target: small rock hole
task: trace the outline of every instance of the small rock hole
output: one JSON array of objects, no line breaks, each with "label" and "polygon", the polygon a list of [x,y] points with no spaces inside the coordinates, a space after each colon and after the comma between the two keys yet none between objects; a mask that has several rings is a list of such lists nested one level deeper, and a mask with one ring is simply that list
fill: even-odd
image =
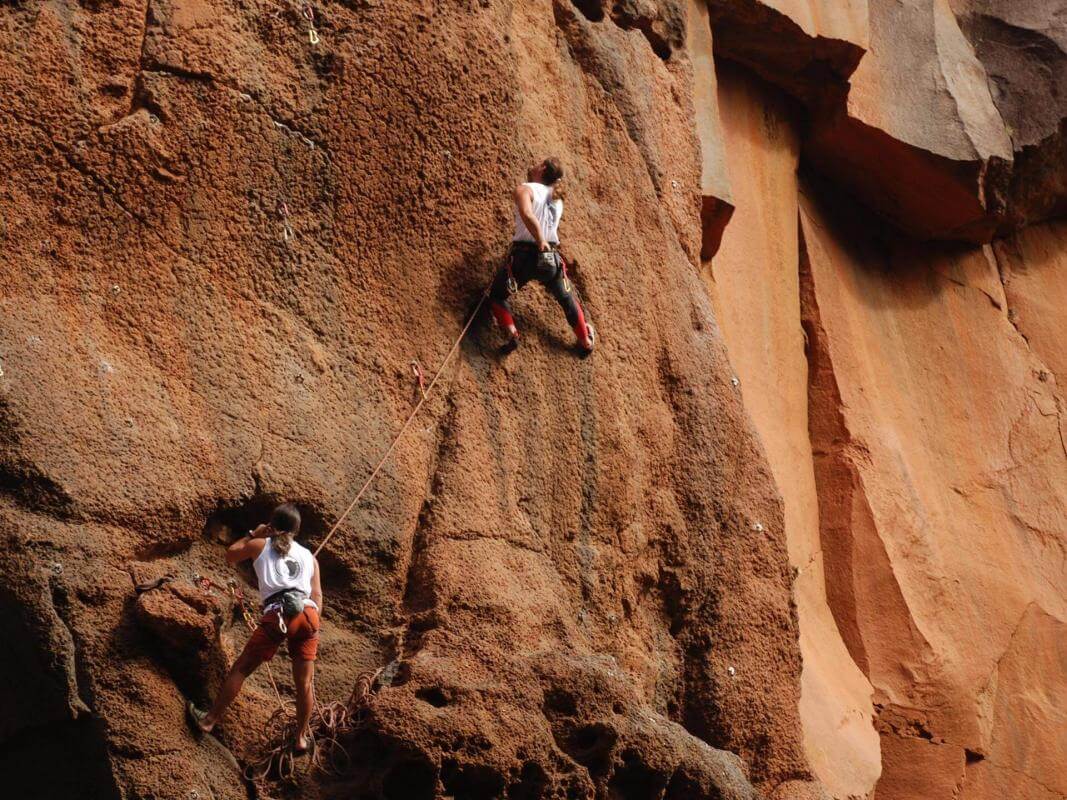
[{"label": "small rock hole", "polygon": [[573,695],[566,691],[558,689],[552,689],[545,693],[545,701],[544,705],[546,712],[563,716],[574,716],[577,710],[576,705],[576,701]]},{"label": "small rock hole", "polygon": [[605,14],[600,0],[572,0],[573,5],[589,20],[595,22],[601,22],[604,18]]},{"label": "small rock hole", "polygon": [[416,697],[433,706],[439,708],[445,707],[451,702],[451,698],[439,687],[428,687],[416,691]]},{"label": "small rock hole", "polygon": [[442,763],[441,778],[446,794],[457,800],[497,800],[503,795],[504,783],[502,775],[494,769],[481,765],[462,764],[449,760]]}]

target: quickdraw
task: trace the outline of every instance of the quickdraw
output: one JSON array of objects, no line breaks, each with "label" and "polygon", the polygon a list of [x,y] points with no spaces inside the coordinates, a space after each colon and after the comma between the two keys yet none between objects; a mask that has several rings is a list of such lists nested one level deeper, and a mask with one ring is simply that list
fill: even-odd
[{"label": "quickdraw", "polygon": [[310,5],[306,4],[302,8],[302,13],[309,25],[308,35],[310,44],[314,46],[318,44],[320,39],[314,23],[314,12]]},{"label": "quickdraw", "polygon": [[210,594],[212,589],[218,590],[220,592],[225,593],[227,590],[223,587],[211,579],[198,573],[194,572],[191,577],[194,584],[198,586],[203,592]]},{"label": "quickdraw", "polygon": [[560,262],[563,276],[563,285],[566,292],[571,293],[573,289],[573,285],[569,278],[567,266],[567,262],[559,251],[556,252]]},{"label": "quickdraw", "polygon": [[283,240],[288,243],[295,235],[290,220],[290,215],[287,203],[283,200],[279,200],[278,205],[278,213],[282,221],[283,231]]},{"label": "quickdraw", "polygon": [[506,285],[508,295],[517,293],[518,289],[518,284],[514,277],[512,269],[514,258],[513,256],[509,256],[507,263],[507,267],[508,277]]},{"label": "quickdraw", "polygon": [[410,363],[411,369],[417,383],[420,394],[425,400],[426,394],[424,376],[421,366],[418,361],[413,359]]}]

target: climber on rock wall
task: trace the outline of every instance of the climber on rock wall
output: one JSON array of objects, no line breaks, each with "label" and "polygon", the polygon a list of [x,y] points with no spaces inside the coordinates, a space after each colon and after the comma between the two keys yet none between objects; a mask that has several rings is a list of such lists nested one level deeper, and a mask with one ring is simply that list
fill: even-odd
[{"label": "climber on rock wall", "polygon": [[298,510],[293,504],[283,504],[274,509],[269,522],[258,526],[227,548],[226,559],[231,565],[252,559],[264,612],[260,622],[227,676],[211,709],[203,711],[190,702],[187,707],[190,722],[197,731],[210,733],[238,694],[246,678],[263,663],[272,659],[282,641],[287,640],[296,690],[297,732],[292,748],[299,754],[313,746],[308,729],[314,698],[314,664],[317,654],[322,596],[319,566],[314,554],[294,540],[299,532],[301,518]]},{"label": "climber on rock wall", "polygon": [[552,295],[562,308],[577,337],[579,346],[587,353],[593,350],[595,338],[593,326],[587,320],[566,271],[566,266],[559,252],[558,224],[564,207],[558,183],[563,178],[563,170],[558,158],[548,158],[531,166],[527,173],[527,181],[515,189],[515,231],[506,264],[498,271],[490,290],[490,307],[497,324],[509,334],[508,351],[518,346],[519,334],[507,302],[509,296],[533,280],[540,282]]}]

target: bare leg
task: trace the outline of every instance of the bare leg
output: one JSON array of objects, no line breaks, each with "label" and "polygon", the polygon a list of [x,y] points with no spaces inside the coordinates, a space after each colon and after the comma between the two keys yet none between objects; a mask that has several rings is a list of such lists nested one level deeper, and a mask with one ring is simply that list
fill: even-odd
[{"label": "bare leg", "polygon": [[297,716],[297,731],[295,745],[297,750],[302,750],[308,747],[309,722],[314,702],[314,668],[315,662],[310,660],[293,660],[292,666],[295,688]]},{"label": "bare leg", "polygon": [[250,669],[239,659],[233,666],[228,674],[212,707],[199,723],[202,730],[209,733],[223,716],[226,710],[238,695],[247,676],[254,668]]}]

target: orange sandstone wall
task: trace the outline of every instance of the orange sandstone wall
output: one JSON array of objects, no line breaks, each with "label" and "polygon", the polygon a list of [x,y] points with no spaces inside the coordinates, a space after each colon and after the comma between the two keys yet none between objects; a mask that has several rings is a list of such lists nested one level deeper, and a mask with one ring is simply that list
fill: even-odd
[{"label": "orange sandstone wall", "polygon": [[[1047,363],[1012,323],[1015,316],[1000,279],[994,248],[958,249],[900,244],[894,238],[858,230],[847,212],[828,210],[806,190],[800,206],[810,285],[804,310],[814,362],[811,426],[830,602],[849,650],[872,683],[883,752],[883,772],[875,795],[880,798],[1000,797],[1006,779],[1022,797],[1054,796],[1065,788],[1059,762],[1064,746],[1062,695],[1065,685],[1061,643],[1067,588],[1064,578],[1064,543],[1067,539],[1067,451],[1064,447],[1063,396]],[[1035,230],[1023,238],[1037,241],[1049,233]],[[1051,292],[1059,279],[1045,270]]]},{"label": "orange sandstone wall", "polygon": [[[1064,0],[514,0],[315,2],[316,46],[299,7],[253,0],[6,0],[0,4],[0,536],[8,567],[0,572],[0,760],[9,793],[36,798],[302,798],[530,800],[1056,800],[1067,797],[1067,436],[1064,422],[1067,168],[1063,159],[1067,52]],[[508,358],[483,315],[407,437],[321,559],[327,595],[317,686],[322,699],[345,698],[359,673],[383,667],[382,684],[338,771],[301,770],[296,787],[246,780],[276,702],[270,675],[256,673],[217,740],[195,741],[182,722],[184,698],[207,700],[248,636],[229,592],[196,587],[194,573],[253,592],[250,574],[222,567],[224,545],[285,497],[302,505],[308,542],[320,541],[418,400],[410,363],[436,368],[501,260],[512,224],[508,192],[530,161],[552,151],[567,165],[564,239],[575,281],[602,336],[594,356],[579,359],[557,307],[535,287],[514,300],[525,344]],[[282,660],[273,673],[286,700],[292,689]]]},{"label": "orange sandstone wall", "polygon": [[730,182],[737,207],[717,256],[708,264],[707,277],[716,312],[746,405],[768,453],[768,459],[784,502],[786,531],[800,623],[800,646],[804,661],[800,707],[806,753],[817,776],[835,797],[867,796],[880,772],[879,744],[872,723],[871,687],[846,650],[827,603],[823,555],[819,529],[819,503],[809,434],[808,366],[800,303],[797,170],[799,145],[796,121],[781,93],[735,67],[719,65],[719,108],[724,129]]}]

